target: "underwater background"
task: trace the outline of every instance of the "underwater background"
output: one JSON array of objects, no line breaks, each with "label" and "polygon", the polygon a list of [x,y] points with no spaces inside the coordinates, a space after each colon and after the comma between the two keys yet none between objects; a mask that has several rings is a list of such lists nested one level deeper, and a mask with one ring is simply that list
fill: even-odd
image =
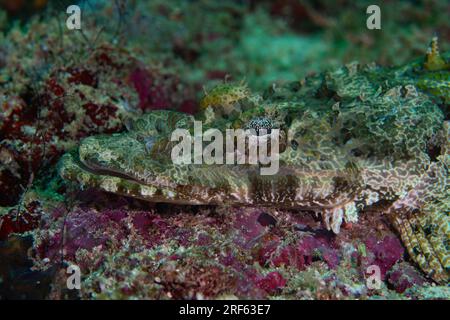
[{"label": "underwater background", "polygon": [[[381,7],[381,29],[368,30],[366,9],[374,1],[305,1],[299,0],[225,1],[213,0],[90,1],[0,0],[0,299],[449,299],[449,230],[450,194],[448,168],[450,161],[450,53],[450,3],[444,0],[382,1]],[[167,170],[165,154],[167,146],[166,135],[178,115],[175,111],[201,119],[211,127],[240,128],[251,123],[299,132],[282,148],[293,154],[285,161],[312,172],[308,179],[280,183],[269,206],[261,200],[265,182],[243,176],[231,185],[231,174],[222,173],[227,189],[203,171],[184,180]],[[282,198],[291,191],[291,182],[324,189],[334,188],[335,198],[352,197],[347,204],[322,212],[306,205],[290,208]],[[183,201],[170,201],[172,194],[151,190],[140,174],[145,168],[158,178],[168,178]],[[67,28],[67,7],[76,3],[81,10],[81,30]],[[197,201],[194,186],[202,183],[218,192],[208,201]],[[81,274],[80,290],[68,288],[69,267],[76,265]],[[242,187],[251,197],[244,205],[228,201],[227,194],[243,192]],[[380,281],[375,289],[367,285],[371,266],[378,266]],[[329,170],[328,163],[340,174],[324,180],[312,171]],[[148,165],[139,157],[147,152],[159,162]]]}]

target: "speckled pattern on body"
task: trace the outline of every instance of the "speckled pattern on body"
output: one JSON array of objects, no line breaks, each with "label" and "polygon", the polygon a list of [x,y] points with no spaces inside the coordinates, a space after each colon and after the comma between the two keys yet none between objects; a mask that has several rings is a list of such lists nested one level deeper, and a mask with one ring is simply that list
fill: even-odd
[{"label": "speckled pattern on body", "polygon": [[[386,69],[373,65],[349,64],[338,69],[281,86],[272,86],[261,94],[253,94],[239,83],[234,91],[231,84],[227,84],[227,90],[213,90],[203,101],[203,112],[196,117],[205,123],[203,130],[216,127],[222,131],[228,128],[243,128],[260,119],[281,130],[280,171],[274,176],[260,176],[258,165],[173,165],[170,155],[174,142],[170,142],[170,133],[177,128],[193,129],[194,116],[171,111],[155,111],[144,115],[133,122],[128,132],[110,135],[93,136],[83,140],[76,151],[65,155],[61,161],[60,172],[65,179],[76,182],[83,188],[93,188],[150,201],[180,204],[203,204],[299,208],[320,213],[326,227],[336,233],[340,233],[340,226],[343,221],[354,222],[371,207],[382,208],[398,232],[411,257],[429,277],[444,284],[449,278],[450,199],[448,167],[450,161],[449,122],[441,108],[445,108],[449,101],[450,73],[445,63],[443,68],[430,70],[422,59],[402,67]],[[223,109],[214,104],[224,102]],[[232,97],[220,96],[231,93]]]}]

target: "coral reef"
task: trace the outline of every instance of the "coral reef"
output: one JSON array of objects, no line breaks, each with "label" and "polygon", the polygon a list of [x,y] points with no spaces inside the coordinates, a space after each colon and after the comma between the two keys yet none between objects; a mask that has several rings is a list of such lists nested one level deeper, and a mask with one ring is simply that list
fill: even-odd
[{"label": "coral reef", "polygon": [[[345,231],[336,236],[322,227],[320,219],[302,211],[266,210],[251,208],[223,208],[201,207],[193,210],[183,206],[179,207],[155,205],[152,209],[138,209],[146,204],[90,191],[78,196],[84,201],[68,211],[62,208],[47,211],[43,215],[43,226],[36,231],[31,255],[36,269],[53,276],[51,297],[68,297],[64,278],[58,277],[55,267],[64,272],[67,265],[76,264],[82,269],[82,290],[76,293],[82,298],[96,299],[111,298],[129,299],[136,298],[169,299],[253,298],[338,299],[403,298],[396,293],[403,290],[404,298],[419,298],[426,294],[427,287],[433,290],[434,298],[445,298],[445,287],[436,287],[417,272],[406,258],[403,247],[379,211],[362,216],[358,224],[345,227]],[[375,263],[381,266],[384,281],[379,289],[368,290],[366,284],[366,267]]]},{"label": "coral reef", "polygon": [[[277,0],[273,1],[82,1],[82,30],[65,29],[66,7],[71,1],[0,1],[0,246],[0,299],[424,299],[449,299],[449,261],[450,68],[448,2],[436,0],[383,2],[382,30],[367,31],[365,10],[370,1],[346,2]],[[192,132],[194,120],[203,120],[203,129],[254,129],[259,142],[279,128],[280,169],[275,176],[260,176],[260,165],[173,165],[171,132],[178,127]],[[81,290],[67,289],[67,267],[74,265],[81,269]],[[374,288],[372,268],[378,266],[380,281]]]},{"label": "coral reef", "polygon": [[[45,270],[63,258],[66,264],[77,264],[81,269],[83,277],[81,298],[135,298],[167,299],[178,298],[190,299],[229,298],[266,298],[278,296],[307,299],[316,298],[367,298],[383,295],[387,298],[402,288],[412,288],[416,285],[423,285],[428,282],[418,274],[411,271],[411,265],[405,261],[404,250],[396,236],[388,227],[378,212],[367,218],[362,218],[359,224],[336,236],[324,229],[319,220],[308,214],[292,211],[229,208],[216,210],[206,207],[193,214],[184,208],[157,207],[149,211],[136,211],[127,209],[130,204],[116,198],[96,193],[93,198],[62,216],[60,210],[46,216],[48,225],[37,232],[33,253],[36,265]],[[366,266],[374,263],[381,265],[383,278],[388,276],[387,284],[394,288],[392,293],[386,286],[376,290],[366,290]],[[97,202],[104,197],[112,208],[92,209],[92,201]],[[398,278],[399,266],[410,271]],[[268,215],[274,224],[265,224]],[[53,294],[58,294],[59,286],[55,285]],[[60,228],[65,219],[65,229]],[[406,284],[403,277],[409,277]]]}]

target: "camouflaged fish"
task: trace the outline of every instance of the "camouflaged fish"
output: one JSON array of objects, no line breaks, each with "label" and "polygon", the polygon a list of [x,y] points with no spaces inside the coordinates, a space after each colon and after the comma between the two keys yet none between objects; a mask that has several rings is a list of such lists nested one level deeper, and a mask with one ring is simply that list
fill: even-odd
[{"label": "camouflaged fish", "polygon": [[389,217],[411,256],[428,276],[440,283],[447,283],[449,279],[450,197],[448,168],[450,163],[450,124],[448,120],[450,92],[449,54],[440,56],[434,39],[426,57],[399,68],[383,68],[373,64],[363,65],[352,63],[333,71],[308,77],[303,80],[278,86],[274,85],[261,94],[254,94],[243,84],[223,84],[207,93],[201,104],[202,112],[196,117],[208,128],[226,129],[253,128],[260,139],[258,129],[280,129],[279,170],[275,175],[260,175],[260,165],[240,164],[195,164],[175,165],[171,159],[171,151],[176,142],[171,141],[171,132],[180,127],[192,132],[194,116],[172,111],[153,111],[133,121],[128,132],[84,138],[77,151],[64,155],[60,164],[60,173],[64,179],[75,182],[83,188],[92,188],[149,201],[179,204],[261,206],[305,209],[320,213],[325,227],[339,234],[342,221],[356,222],[359,216],[368,208],[381,210]]}]

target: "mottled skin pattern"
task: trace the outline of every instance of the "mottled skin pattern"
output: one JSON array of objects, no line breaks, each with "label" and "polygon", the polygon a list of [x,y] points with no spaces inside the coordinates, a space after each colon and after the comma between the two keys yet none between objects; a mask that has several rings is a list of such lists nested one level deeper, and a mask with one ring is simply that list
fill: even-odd
[{"label": "mottled skin pattern", "polygon": [[175,128],[186,128],[192,132],[194,116],[168,111],[154,111],[133,122],[129,132],[89,137],[82,142],[78,150],[62,157],[60,172],[65,179],[76,182],[83,188],[91,187],[110,192],[155,202],[226,205],[269,206],[304,209],[319,212],[327,228],[339,233],[342,221],[355,221],[368,207],[377,208],[388,215],[412,257],[426,274],[438,282],[448,282],[450,265],[449,256],[449,180],[448,176],[450,127],[441,108],[448,108],[450,75],[448,70],[426,70],[422,60],[401,68],[385,69],[372,65],[364,66],[354,63],[331,72],[313,76],[301,81],[278,87],[273,86],[260,95],[249,93],[237,99],[215,97],[203,101],[227,101],[235,107],[214,111],[221,106],[210,105],[197,117],[204,122],[204,131],[208,128],[245,128],[256,123],[281,129],[280,154],[280,171],[274,176],[261,176],[259,165],[209,165],[205,164],[173,165],[170,155],[175,142],[170,142],[170,135]]}]

